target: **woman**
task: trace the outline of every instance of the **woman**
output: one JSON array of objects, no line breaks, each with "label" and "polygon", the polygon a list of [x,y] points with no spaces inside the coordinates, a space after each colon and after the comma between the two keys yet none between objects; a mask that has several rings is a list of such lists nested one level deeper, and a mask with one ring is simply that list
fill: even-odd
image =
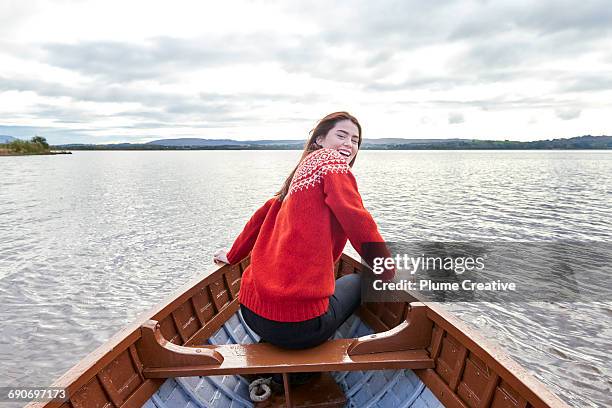
[{"label": "woman", "polygon": [[228,252],[221,250],[214,255],[215,262],[238,263],[251,252],[251,263],[244,272],[239,296],[242,313],[247,324],[265,341],[284,348],[295,349],[314,347],[328,340],[337,329],[360,305],[360,277],[356,274],[342,277],[334,282],[334,264],[339,258],[348,239],[356,250],[363,256],[362,244],[369,242],[384,242],[370,213],[364,208],[351,168],[354,163],[362,141],[361,127],[357,119],[346,112],[337,112],[328,115],[319,121],[306,144],[300,162],[286,180],[278,193],[255,212]]}]

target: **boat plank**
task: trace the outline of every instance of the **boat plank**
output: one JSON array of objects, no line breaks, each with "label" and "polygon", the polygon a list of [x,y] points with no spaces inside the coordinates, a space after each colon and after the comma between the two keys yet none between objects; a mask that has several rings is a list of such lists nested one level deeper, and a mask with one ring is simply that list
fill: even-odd
[{"label": "boat plank", "polygon": [[218,365],[209,365],[185,367],[149,367],[144,369],[144,375],[148,378],[159,378],[202,375],[273,373],[337,371],[410,368],[415,369],[430,368],[434,366],[433,361],[425,350],[409,350],[348,356],[347,351],[354,339],[339,339],[329,341],[314,348],[302,350],[285,350],[269,344],[264,344],[209,346],[199,347],[210,349],[220,353],[223,357],[223,362]]},{"label": "boat plank", "polygon": [[218,328],[222,326],[225,321],[238,311],[240,304],[237,298],[227,304],[218,312],[200,329],[190,338],[183,344],[186,346],[192,346],[199,345],[211,336]]},{"label": "boat plank", "polygon": [[[453,342],[459,343],[480,359],[504,380],[514,390],[535,408],[567,408],[568,406],[533,377],[520,365],[513,360],[498,348],[493,346],[479,334],[469,328],[461,321],[433,303],[427,303],[429,317],[446,332],[446,337],[450,336]],[[443,349],[435,363],[439,364],[441,358],[445,354]],[[494,402],[498,394],[496,390]]]},{"label": "boat plank", "polygon": [[152,396],[166,379],[147,379],[124,403],[120,408],[138,408],[142,407],[145,402]]},{"label": "boat plank", "polygon": [[423,382],[446,408],[468,408],[468,407],[457,394],[453,392],[436,371],[432,369],[426,369],[424,370],[415,370],[415,372]]},{"label": "boat plank", "polygon": [[459,348],[457,354],[457,359],[452,371],[449,383],[449,387],[456,392],[460,380],[464,372],[468,350],[463,345],[459,345]]}]

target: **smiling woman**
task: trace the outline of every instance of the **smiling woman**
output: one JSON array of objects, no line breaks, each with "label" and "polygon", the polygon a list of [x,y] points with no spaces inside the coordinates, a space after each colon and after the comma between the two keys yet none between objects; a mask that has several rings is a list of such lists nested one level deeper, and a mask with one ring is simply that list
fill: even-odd
[{"label": "smiling woman", "polygon": [[[360,275],[352,274],[334,280],[334,265],[338,260],[348,239],[362,257],[362,244],[369,242],[384,242],[370,213],[365,209],[354,177],[351,171],[361,144],[361,126],[355,117],[346,112],[336,112],[322,118],[311,132],[300,161],[277,194],[256,211],[234,243],[229,252],[219,251],[214,256],[215,260],[236,265],[251,253],[251,262],[243,276],[240,293],[241,308],[247,324],[267,342],[289,349],[310,348],[325,342],[360,305]],[[393,272],[390,268],[384,278],[389,278]]]},{"label": "smiling woman", "polygon": [[[346,112],[336,112],[328,115],[321,119],[312,131],[310,132],[311,136],[307,141],[300,161],[300,165],[308,155],[317,150],[323,148],[327,148],[339,151],[346,159],[350,168],[354,165],[356,157],[362,142],[362,129],[360,124],[355,117]],[[299,166],[299,163],[285,181],[281,189],[277,194],[278,198],[282,201],[286,196],[295,173]]]},{"label": "smiling woman", "polygon": [[356,155],[359,148],[361,138],[360,137],[361,131],[355,123],[347,119],[337,122],[325,137],[321,135],[317,137],[316,142],[320,147],[336,150],[346,158],[349,163],[351,162]]}]

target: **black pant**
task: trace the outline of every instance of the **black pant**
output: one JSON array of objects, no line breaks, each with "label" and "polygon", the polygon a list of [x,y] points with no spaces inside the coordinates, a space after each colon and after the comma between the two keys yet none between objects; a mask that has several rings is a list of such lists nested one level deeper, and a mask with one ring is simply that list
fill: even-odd
[{"label": "black pant", "polygon": [[280,322],[267,319],[258,315],[241,304],[241,312],[248,326],[265,341],[280,347],[290,349],[302,349],[316,346],[327,341],[359,306],[361,301],[361,279],[357,273],[340,277],[335,283],[335,292],[329,299],[329,306],[327,312],[315,318],[299,322]]}]

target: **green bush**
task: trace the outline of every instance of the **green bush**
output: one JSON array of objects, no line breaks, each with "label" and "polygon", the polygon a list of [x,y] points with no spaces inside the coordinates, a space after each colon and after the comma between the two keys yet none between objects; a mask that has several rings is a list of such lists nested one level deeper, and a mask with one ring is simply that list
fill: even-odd
[{"label": "green bush", "polygon": [[13,151],[17,153],[28,154],[40,154],[49,152],[49,146],[45,138],[39,136],[35,136],[29,141],[16,140],[11,142],[7,144],[9,150]]},{"label": "green bush", "polygon": [[49,148],[49,145],[44,137],[38,136],[36,136],[31,139],[32,144],[33,143],[39,144],[41,145],[47,149]]}]

